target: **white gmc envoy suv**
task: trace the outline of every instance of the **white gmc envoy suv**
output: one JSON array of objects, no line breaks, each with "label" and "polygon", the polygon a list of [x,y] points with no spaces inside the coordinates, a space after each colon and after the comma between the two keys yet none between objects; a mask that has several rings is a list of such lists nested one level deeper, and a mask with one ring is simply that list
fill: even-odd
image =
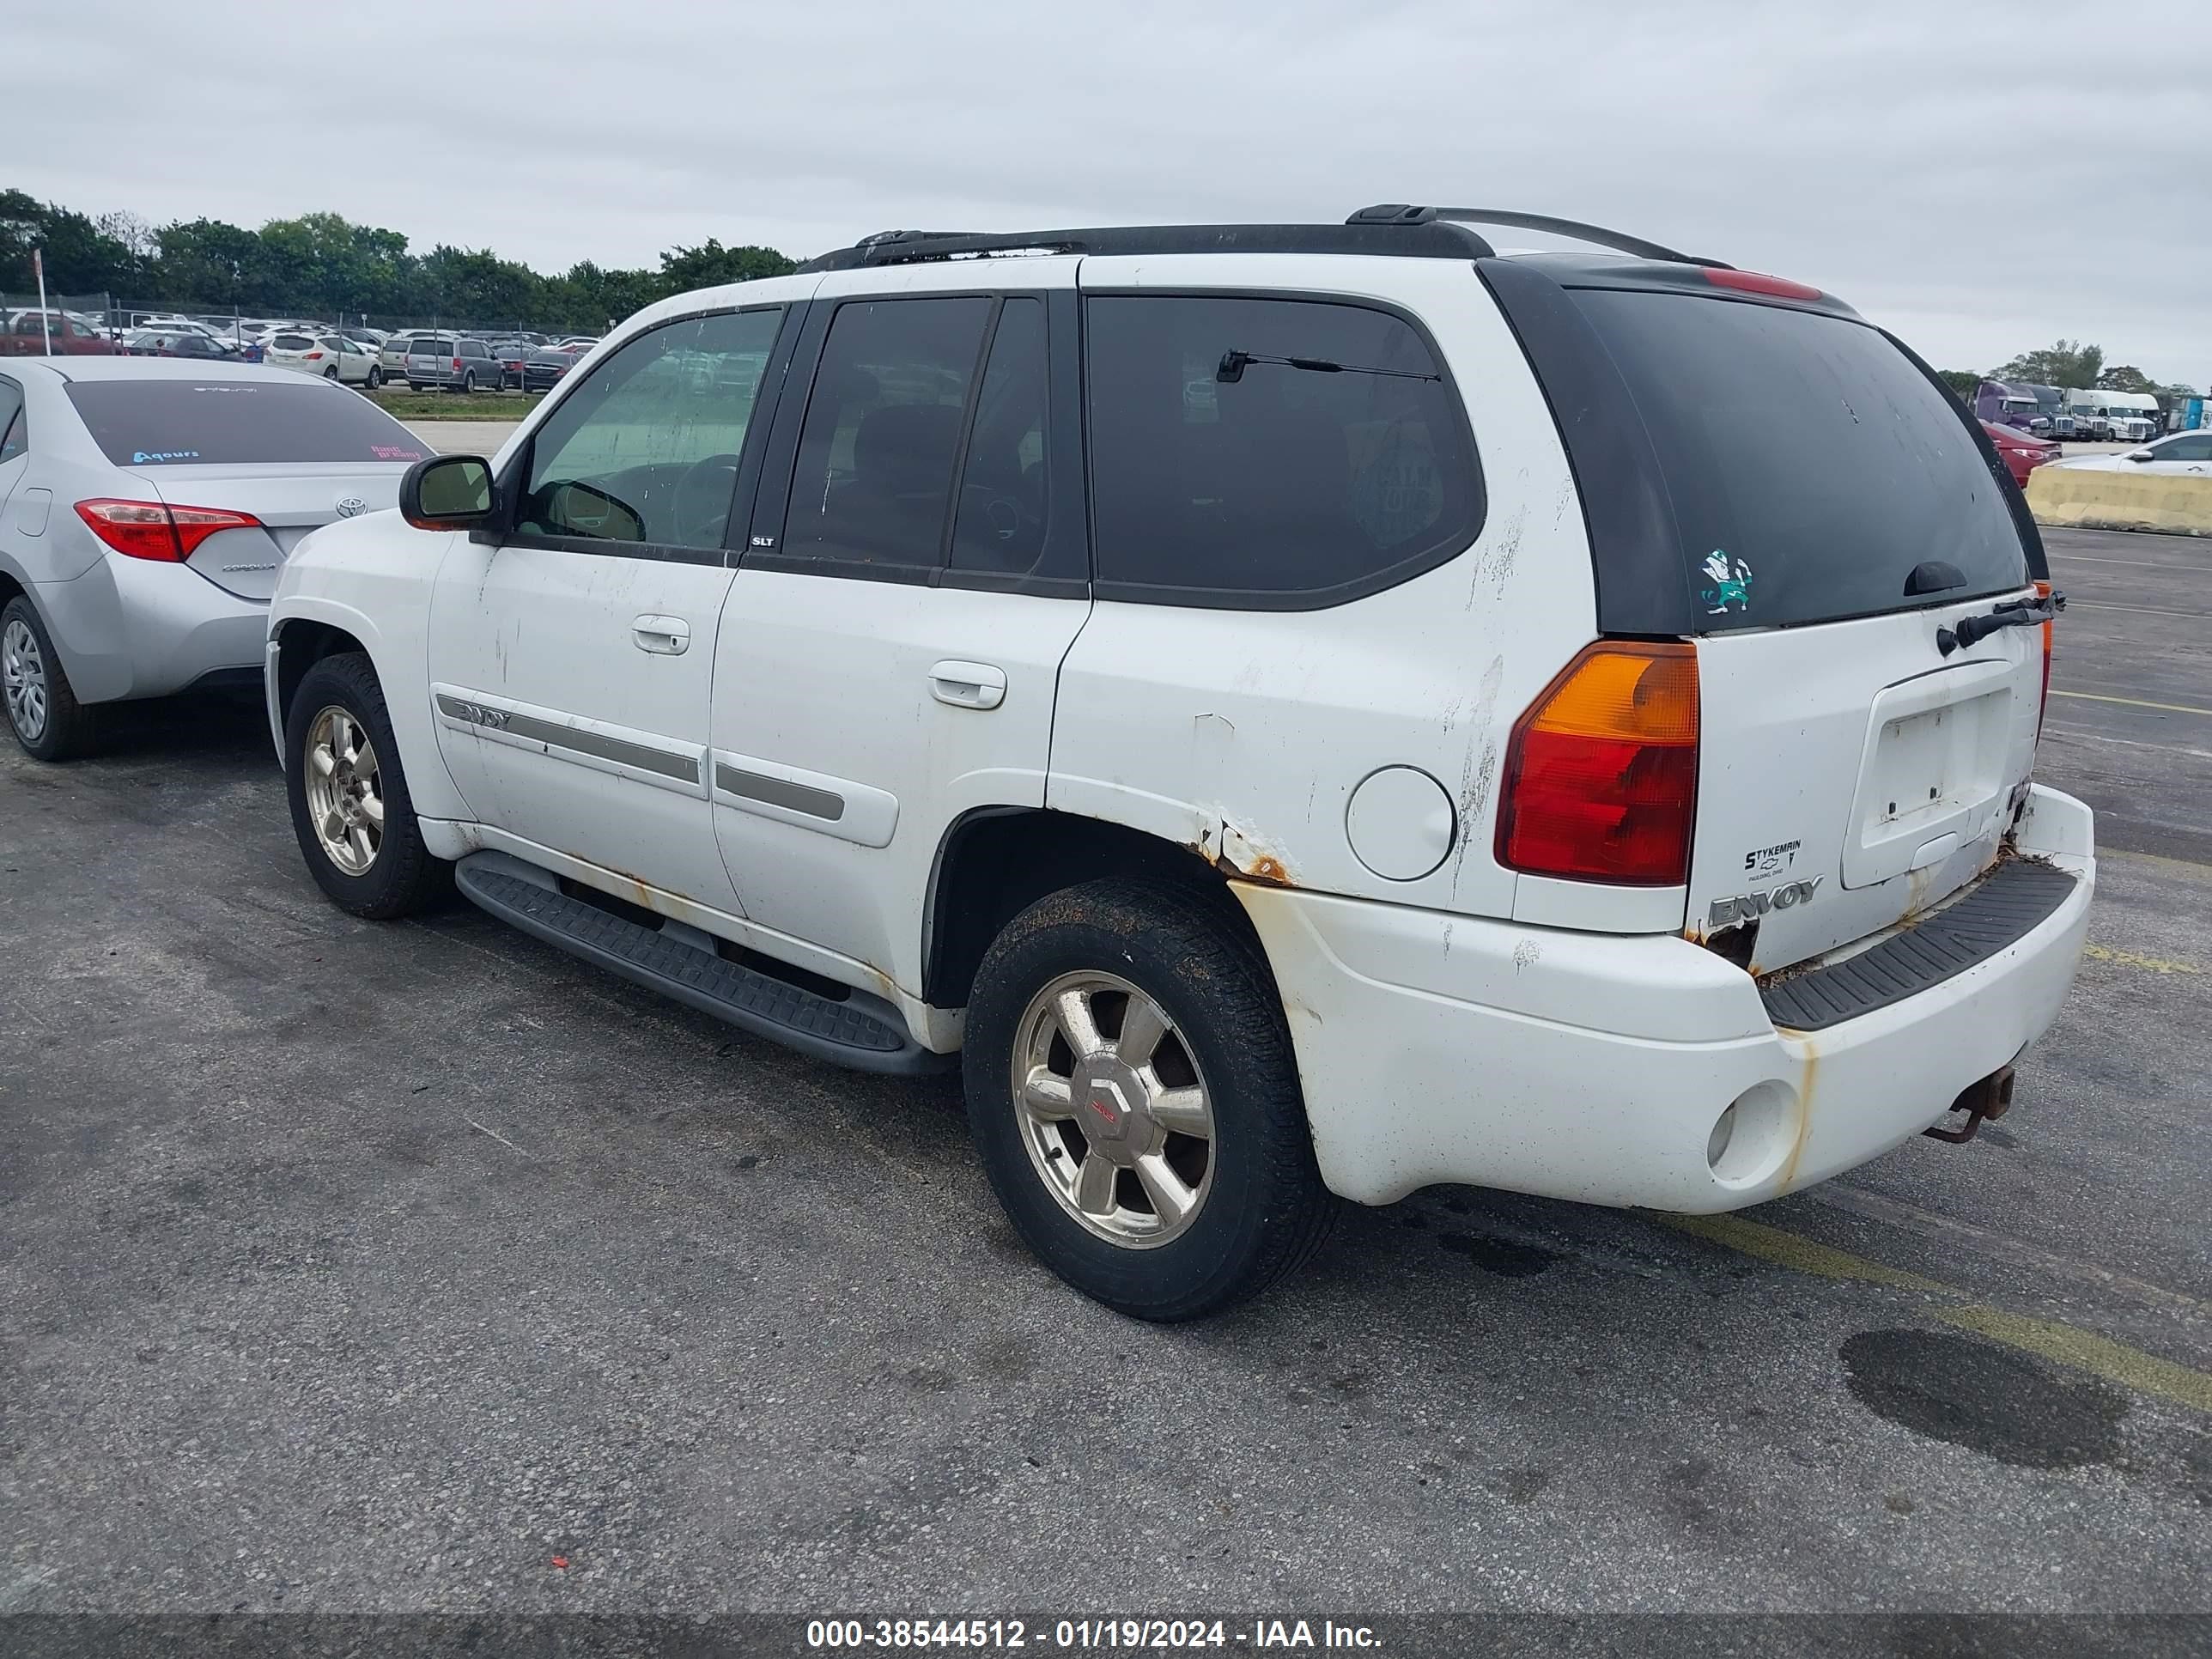
[{"label": "white gmc envoy suv", "polygon": [[[960,1063],[977,1148],[998,1197],[1036,1254],[1081,1291],[1141,1318],[1198,1316],[1264,1287],[1312,1249],[1340,1199],[1381,1205],[1438,1182],[1692,1213],[1747,1206],[1832,1176],[1925,1131],[1958,1140],[2010,1103],[2013,1061],[2052,1021],[2077,967],[2094,879],[2091,812],[2032,779],[2057,610],[2035,526],[1978,425],[1909,349],[1818,289],[1540,215],[1385,206],[1335,225],[1079,229],[1000,236],[890,232],[779,276],[655,304],[601,343],[491,460],[447,455],[410,472],[400,507],[318,530],[285,562],[271,610],[265,683],[300,846],[322,889],[356,915],[392,918],[459,891],[535,936],[748,1030],[855,1067],[903,1073]],[[1475,226],[1532,228],[1596,251],[1500,254]]]}]

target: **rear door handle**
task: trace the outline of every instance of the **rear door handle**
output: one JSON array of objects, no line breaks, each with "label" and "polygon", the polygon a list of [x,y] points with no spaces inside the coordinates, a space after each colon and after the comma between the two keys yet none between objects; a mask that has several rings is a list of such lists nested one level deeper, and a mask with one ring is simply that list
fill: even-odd
[{"label": "rear door handle", "polygon": [[951,706],[981,710],[994,709],[1004,702],[1007,683],[1004,671],[990,665],[963,660],[947,660],[936,663],[930,672],[930,685],[934,698]]},{"label": "rear door handle", "polygon": [[634,644],[641,650],[655,654],[678,655],[687,652],[690,641],[690,624],[682,618],[656,615],[645,615],[634,618],[631,632]]}]

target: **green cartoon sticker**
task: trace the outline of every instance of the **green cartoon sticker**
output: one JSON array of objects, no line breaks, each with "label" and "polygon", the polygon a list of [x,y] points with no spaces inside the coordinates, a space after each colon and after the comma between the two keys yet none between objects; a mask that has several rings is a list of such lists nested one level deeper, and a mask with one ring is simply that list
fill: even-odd
[{"label": "green cartoon sticker", "polygon": [[1702,568],[1713,585],[1699,589],[1700,600],[1707,606],[1709,615],[1748,611],[1753,574],[1749,566],[1741,559],[1733,559],[1719,550],[1715,550],[1705,561]]}]

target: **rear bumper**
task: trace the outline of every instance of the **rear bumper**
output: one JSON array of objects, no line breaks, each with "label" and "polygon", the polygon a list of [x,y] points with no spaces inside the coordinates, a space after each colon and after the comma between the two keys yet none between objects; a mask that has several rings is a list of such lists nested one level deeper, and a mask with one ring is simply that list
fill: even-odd
[{"label": "rear bumper", "polygon": [[[1244,884],[1237,889],[1266,946],[1291,1026],[1320,1169],[1333,1191],[1374,1205],[1440,1182],[1488,1186],[1595,1203],[1701,1213],[1737,1208],[1814,1183],[1883,1153],[1940,1119],[1963,1089],[2006,1064],[2049,1027],[2073,981],[2095,881],[2092,814],[2078,800],[2038,787],[2019,836],[2021,852],[2043,855],[2075,877],[2075,888],[2040,926],[1974,967],[1899,1002],[1813,1033],[1777,1030],[1748,975],[1680,937],[1582,934]],[[1731,1132],[1717,1163],[1707,1161],[1719,1119],[1732,1106]]]},{"label": "rear bumper", "polygon": [[222,671],[260,669],[268,622],[266,602],[238,598],[180,565],[131,559],[110,552],[83,574],[66,582],[34,584],[34,596],[78,699],[88,703],[169,695]]}]

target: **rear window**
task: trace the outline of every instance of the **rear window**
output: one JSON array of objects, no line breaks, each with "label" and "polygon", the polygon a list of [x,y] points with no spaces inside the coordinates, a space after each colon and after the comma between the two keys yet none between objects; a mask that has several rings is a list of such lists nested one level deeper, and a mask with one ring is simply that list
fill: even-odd
[{"label": "rear window", "polygon": [[425,356],[441,356],[448,354],[450,348],[447,344],[432,337],[418,337],[411,341],[409,349],[412,355]]},{"label": "rear window", "polygon": [[199,384],[184,380],[104,380],[72,382],[67,392],[93,439],[110,460],[119,465],[416,461],[428,453],[410,432],[363,398],[303,379],[297,386],[238,380]]},{"label": "rear window", "polygon": [[[1951,399],[1883,334],[1860,323],[1779,307],[1641,291],[1577,289],[1572,295],[1620,368],[1662,467],[1699,631],[1826,622],[2018,589],[2029,580],[2026,550],[2006,496]],[[1939,561],[1958,568],[1964,584],[1908,598],[1905,584],[1918,564]]]},{"label": "rear window", "polygon": [[277,349],[289,351],[305,351],[312,349],[315,342],[307,337],[295,334],[282,334],[273,337],[270,343]]}]

